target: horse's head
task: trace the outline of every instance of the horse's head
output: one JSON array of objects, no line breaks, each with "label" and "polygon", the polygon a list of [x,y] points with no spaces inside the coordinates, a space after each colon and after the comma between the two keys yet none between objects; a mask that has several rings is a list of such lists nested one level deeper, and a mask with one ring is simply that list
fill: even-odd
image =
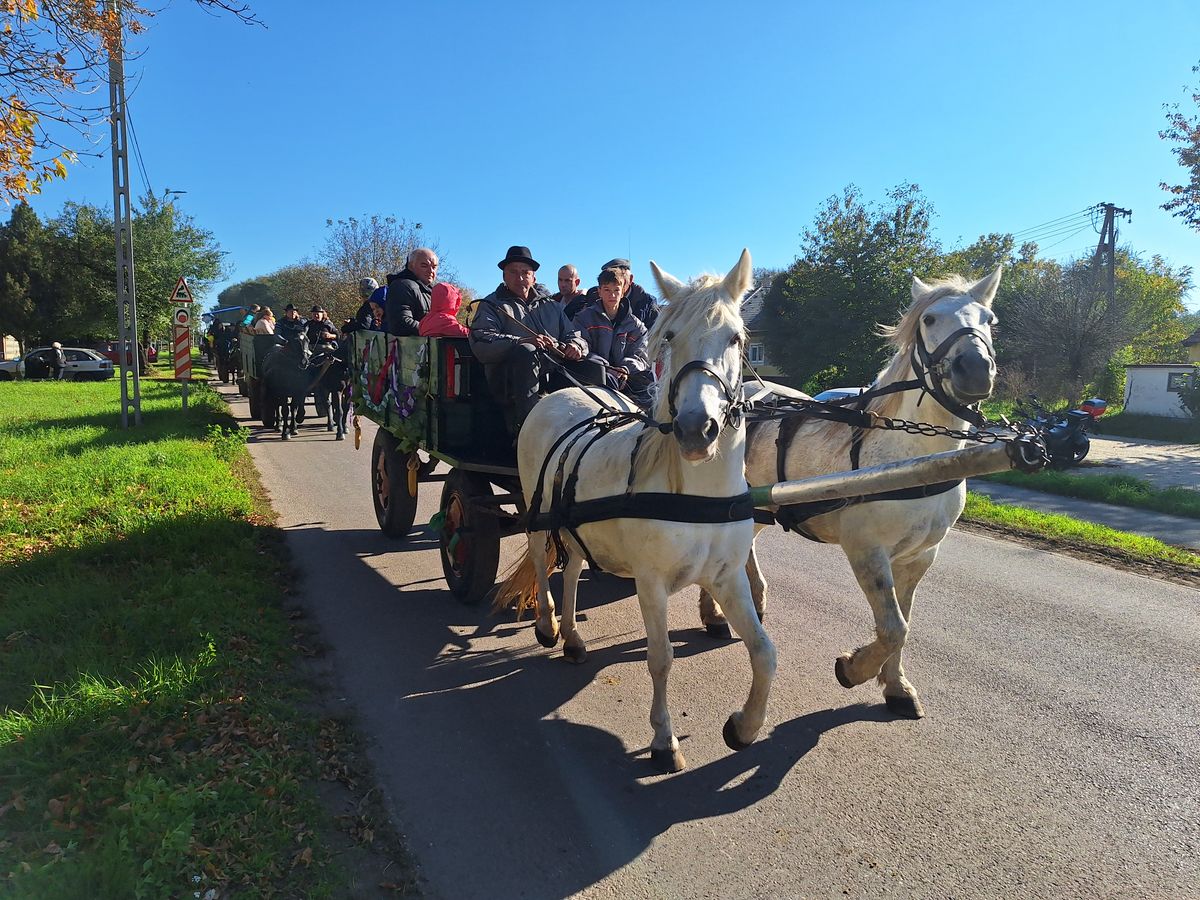
[{"label": "horse's head", "polygon": [[686,286],[651,262],[652,271],[662,294],[668,305],[661,311],[648,337],[648,345],[662,353],[665,362],[656,414],[659,421],[669,421],[684,459],[694,463],[709,461],[716,455],[719,437],[727,426],[738,427],[742,422],[741,355],[745,334],[739,308],[741,298],[751,285],[752,269],[749,251],[743,250],[740,260],[723,280],[717,276],[702,276]]},{"label": "horse's head", "polygon": [[283,352],[297,360],[301,366],[307,366],[311,357],[311,349],[306,334],[302,331],[296,331],[293,335],[288,338]]},{"label": "horse's head", "polygon": [[956,275],[929,285],[914,276],[912,287],[913,302],[901,322],[889,335],[895,341],[908,337],[912,342],[912,365],[918,377],[922,378],[932,394],[945,405],[944,397],[963,405],[973,404],[987,398],[993,390],[996,371],[991,329],[998,319],[991,309],[1002,271],[999,267],[993,273],[971,284]]}]

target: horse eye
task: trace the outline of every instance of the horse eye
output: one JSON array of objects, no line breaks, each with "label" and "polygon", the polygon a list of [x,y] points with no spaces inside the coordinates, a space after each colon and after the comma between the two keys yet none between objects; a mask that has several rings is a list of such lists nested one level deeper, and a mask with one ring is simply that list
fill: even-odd
[{"label": "horse eye", "polygon": [[933,314],[928,314],[923,317],[922,322],[927,326],[931,326],[935,323],[935,318]]},{"label": "horse eye", "polygon": [[736,335],[731,338],[730,342],[730,346],[740,346],[742,339],[740,335]]}]

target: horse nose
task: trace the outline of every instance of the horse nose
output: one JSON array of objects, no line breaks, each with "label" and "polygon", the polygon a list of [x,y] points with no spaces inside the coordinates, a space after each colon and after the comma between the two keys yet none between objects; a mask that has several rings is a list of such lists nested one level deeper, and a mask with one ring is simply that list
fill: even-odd
[{"label": "horse nose", "polygon": [[983,355],[961,354],[952,361],[951,374],[956,389],[962,394],[980,398],[988,396],[993,388],[995,369],[993,361]]},{"label": "horse nose", "polygon": [[720,433],[720,424],[703,410],[677,414],[673,422],[673,433],[685,453],[707,453],[712,444],[716,441]]}]

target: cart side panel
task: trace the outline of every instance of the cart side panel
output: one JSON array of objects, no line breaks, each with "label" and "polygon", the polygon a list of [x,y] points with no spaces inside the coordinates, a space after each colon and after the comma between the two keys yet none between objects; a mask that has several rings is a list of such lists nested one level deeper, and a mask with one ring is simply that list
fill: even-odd
[{"label": "cart side panel", "polygon": [[429,348],[427,339],[418,337],[396,337],[377,331],[359,330],[352,334],[351,345],[352,397],[356,413],[370,419],[395,436],[405,452],[424,446],[428,438],[429,394]]},{"label": "cart side panel", "polygon": [[457,460],[505,466],[514,465],[515,458],[502,409],[492,396],[487,383],[483,366],[471,353],[468,340],[464,338],[439,338],[430,340],[430,352],[437,363],[431,365],[430,449]]}]

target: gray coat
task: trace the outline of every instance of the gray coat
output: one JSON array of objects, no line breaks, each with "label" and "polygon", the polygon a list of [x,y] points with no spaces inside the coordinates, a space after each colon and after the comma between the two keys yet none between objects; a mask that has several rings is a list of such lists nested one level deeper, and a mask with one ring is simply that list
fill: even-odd
[{"label": "gray coat", "polygon": [[[515,344],[530,335],[528,329],[575,346],[584,357],[589,353],[588,344],[564,314],[562,306],[544,293],[537,293],[528,301],[521,300],[502,283],[497,289],[480,301],[470,327],[469,341],[472,352],[484,365],[493,365],[504,361]],[[522,328],[513,318],[527,327]]]},{"label": "gray coat", "polygon": [[628,300],[621,300],[613,319],[609,319],[600,303],[585,308],[577,313],[571,324],[582,333],[589,345],[591,357],[612,365],[622,367],[631,373],[648,371],[650,367],[646,338],[647,330],[640,320],[630,312]]}]

